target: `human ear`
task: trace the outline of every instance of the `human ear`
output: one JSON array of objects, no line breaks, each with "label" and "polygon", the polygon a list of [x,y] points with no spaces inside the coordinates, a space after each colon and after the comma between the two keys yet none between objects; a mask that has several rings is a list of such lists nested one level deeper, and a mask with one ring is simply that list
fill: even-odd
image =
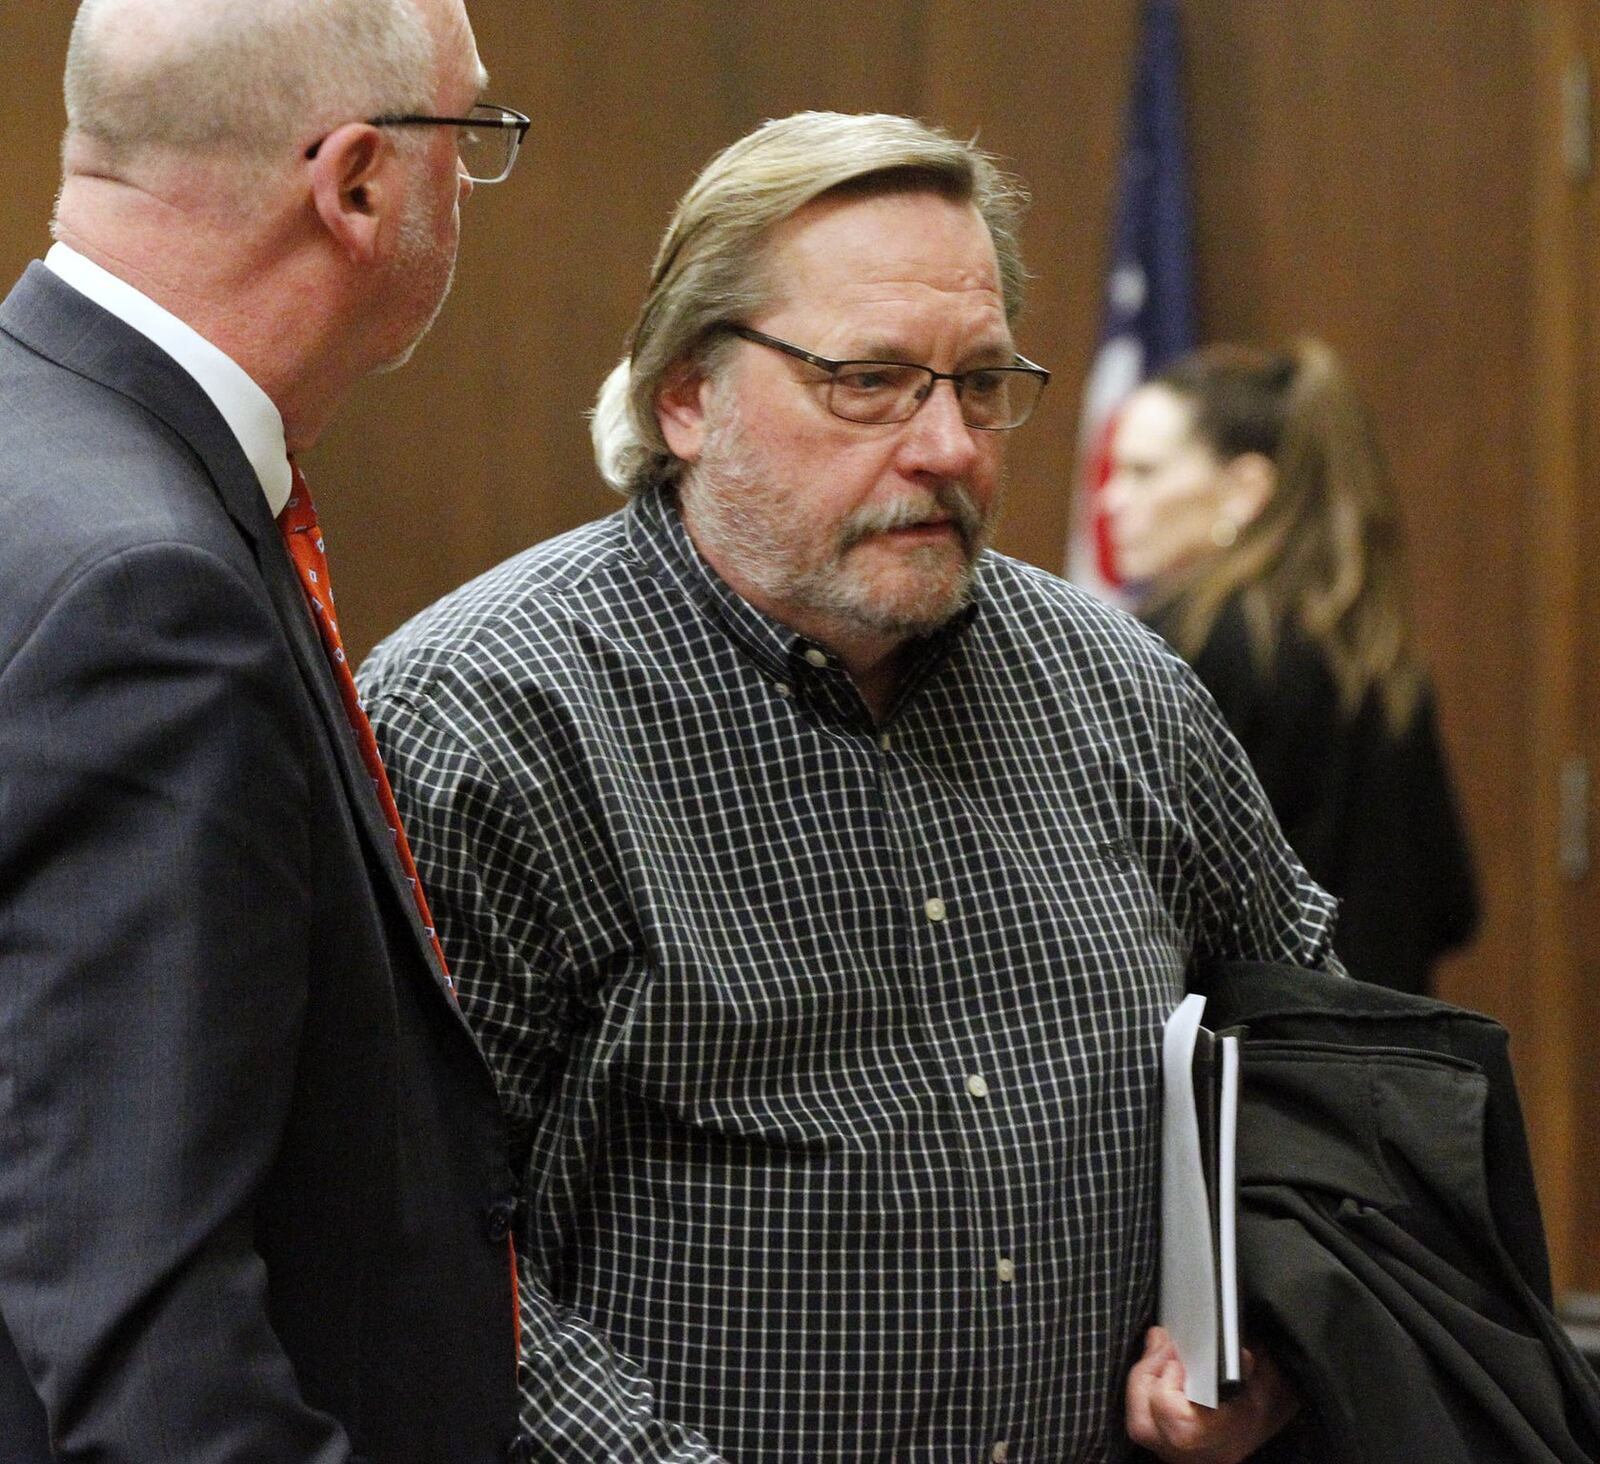
[{"label": "human ear", "polygon": [[350,123],[336,129],[323,139],[310,163],[313,206],[324,228],[353,262],[370,264],[378,254],[381,217],[389,202],[393,148],[379,129],[364,123]]},{"label": "human ear", "polygon": [[703,449],[706,435],[706,400],[712,384],[694,362],[685,360],[676,363],[668,369],[657,391],[654,404],[657,420],[668,447],[678,460],[691,464],[697,462]]},{"label": "human ear", "polygon": [[1269,458],[1262,453],[1248,452],[1231,459],[1224,467],[1221,486],[1221,507],[1224,514],[1239,528],[1253,522],[1265,508],[1276,488],[1277,470]]}]

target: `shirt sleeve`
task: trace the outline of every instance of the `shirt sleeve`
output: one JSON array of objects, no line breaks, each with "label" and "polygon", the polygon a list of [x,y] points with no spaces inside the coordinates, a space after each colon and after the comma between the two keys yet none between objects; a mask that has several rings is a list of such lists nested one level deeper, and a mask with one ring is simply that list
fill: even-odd
[{"label": "shirt sleeve", "polygon": [[[501,777],[430,696],[404,685],[386,689],[364,668],[361,680],[369,714],[460,999],[497,1076],[525,1202],[538,1191],[540,1152],[536,1139],[569,1035],[585,1022],[582,995],[576,990],[560,912],[551,893],[549,857],[526,798],[509,794]],[[653,1387],[638,1367],[614,1349],[598,1327],[552,1295],[548,1265],[525,1222],[519,1250],[522,1422],[540,1458],[630,1464],[717,1464],[719,1457],[698,1433],[660,1417]]]}]

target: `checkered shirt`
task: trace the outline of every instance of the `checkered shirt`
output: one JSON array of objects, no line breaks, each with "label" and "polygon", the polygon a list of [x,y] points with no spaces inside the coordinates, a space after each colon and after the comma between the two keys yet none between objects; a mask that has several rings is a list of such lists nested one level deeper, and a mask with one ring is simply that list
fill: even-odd
[{"label": "checkered shirt", "polygon": [[1190,672],[1149,633],[1043,571],[988,553],[968,612],[918,647],[893,713],[875,726],[837,661],[738,599],[695,554],[669,498],[650,493],[615,515],[525,552],[425,611],[374,652],[360,679],[461,995],[498,1075],[521,1174],[525,1413],[535,1457],[576,1461],[1084,1461],[1122,1458],[1121,1388],[1153,1309],[1159,1039],[1196,954],[1327,964],[1334,905],[1287,849],[1246,761]]}]

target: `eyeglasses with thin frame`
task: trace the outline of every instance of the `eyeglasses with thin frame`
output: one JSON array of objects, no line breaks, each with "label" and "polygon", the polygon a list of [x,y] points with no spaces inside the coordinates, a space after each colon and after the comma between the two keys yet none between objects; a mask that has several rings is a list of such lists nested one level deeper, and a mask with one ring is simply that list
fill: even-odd
[{"label": "eyeglasses with thin frame", "polygon": [[872,425],[901,423],[914,417],[940,380],[951,381],[965,425],[978,430],[1005,431],[1021,425],[1031,416],[1052,373],[1017,354],[1012,365],[980,367],[952,373],[939,372],[925,366],[874,360],[838,360],[820,356],[793,344],[745,326],[729,325],[726,330],[739,338],[786,354],[828,373],[827,410],[844,420]]},{"label": "eyeglasses with thin frame", "polygon": [[[418,114],[393,114],[366,119],[368,125],[380,127],[418,126],[450,126],[458,129],[458,149],[465,174],[476,184],[493,184],[504,180],[511,172],[531,124],[529,117],[513,109],[490,103],[477,103],[470,108],[467,117],[453,117]],[[318,139],[305,153],[307,159],[314,158],[324,139]]]}]

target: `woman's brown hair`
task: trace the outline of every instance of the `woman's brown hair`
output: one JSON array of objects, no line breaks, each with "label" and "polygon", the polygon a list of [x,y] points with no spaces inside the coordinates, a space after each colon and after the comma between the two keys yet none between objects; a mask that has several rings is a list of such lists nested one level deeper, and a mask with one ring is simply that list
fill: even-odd
[{"label": "woman's brown hair", "polygon": [[1346,714],[1353,716],[1368,694],[1377,694],[1391,730],[1404,730],[1414,714],[1422,683],[1406,612],[1402,537],[1397,505],[1373,421],[1335,354],[1323,343],[1306,338],[1282,353],[1229,344],[1204,348],[1179,360],[1152,380],[1193,407],[1193,432],[1224,462],[1246,453],[1260,453],[1275,467],[1275,488],[1263,509],[1228,549],[1205,560],[1158,593],[1158,606],[1167,608],[1176,648],[1188,658],[1198,654],[1228,602],[1240,602],[1253,654],[1264,669],[1270,666],[1285,629],[1293,625],[1324,655]]}]

